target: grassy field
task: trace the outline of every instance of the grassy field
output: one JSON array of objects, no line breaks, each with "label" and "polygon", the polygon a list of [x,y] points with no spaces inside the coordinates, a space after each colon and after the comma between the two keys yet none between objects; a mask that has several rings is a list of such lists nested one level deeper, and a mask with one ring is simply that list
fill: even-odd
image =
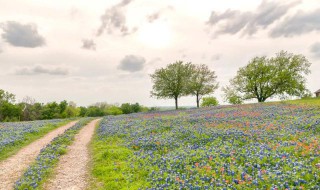
[{"label": "grassy field", "polygon": [[311,98],[296,100],[285,101],[286,103],[297,104],[311,106],[320,106],[320,97],[318,98]]},{"label": "grassy field", "polygon": [[93,161],[92,166],[92,175],[94,179],[91,189],[319,189],[320,179],[319,169],[320,165],[320,118],[319,99],[304,100],[275,103],[254,104],[235,106],[221,106],[209,108],[136,114],[104,118],[97,130],[93,141],[91,145]]}]

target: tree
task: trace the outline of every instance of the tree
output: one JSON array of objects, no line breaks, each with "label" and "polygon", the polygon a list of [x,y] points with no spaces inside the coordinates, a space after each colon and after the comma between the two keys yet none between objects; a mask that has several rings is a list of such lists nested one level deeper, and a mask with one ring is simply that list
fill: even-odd
[{"label": "tree", "polygon": [[28,121],[33,120],[32,117],[33,112],[32,114],[33,110],[34,112],[33,106],[36,102],[34,98],[27,96],[26,97],[25,96],[20,104],[21,108],[22,106],[22,117],[21,119],[25,121]]},{"label": "tree", "polygon": [[110,107],[106,110],[106,114],[111,115],[120,115],[124,113],[122,111],[121,108],[118,107],[114,105]]},{"label": "tree", "polygon": [[59,118],[60,116],[60,109],[59,104],[55,102],[50,102],[52,103],[48,103],[43,107],[42,112],[42,118],[40,119],[52,119]]},{"label": "tree", "polygon": [[105,114],[103,110],[103,109],[100,108],[96,106],[89,106],[85,115],[86,116],[93,117],[104,116]]},{"label": "tree", "polygon": [[131,104],[132,110],[134,113],[137,113],[142,111],[142,105],[141,107],[139,103],[134,103],[136,104]]},{"label": "tree", "polygon": [[199,107],[199,103],[203,95],[207,95],[212,93],[218,88],[218,84],[216,81],[217,76],[216,76],[214,71],[210,71],[209,67],[206,65],[203,64],[199,65],[192,65],[192,72],[188,82],[187,94],[194,95],[196,96],[196,101],[198,109]]},{"label": "tree", "polygon": [[15,105],[9,102],[3,102],[0,107],[0,120],[3,121],[18,121],[21,119],[19,118],[22,112],[21,108],[17,105]]},{"label": "tree", "polygon": [[86,114],[88,110],[88,108],[82,106],[79,108],[80,110],[79,116],[81,117],[84,117]]},{"label": "tree", "polygon": [[305,75],[308,75],[310,73],[310,69],[311,63],[302,55],[296,55],[282,51],[275,55],[277,56],[271,58],[263,57],[256,57],[251,60],[248,65],[239,69],[236,76],[230,81],[231,86],[228,88],[232,88],[234,91],[238,92],[243,100],[247,100],[256,98],[259,102],[263,102],[269,98],[277,96],[281,97],[290,96],[300,96],[307,91],[306,86],[306,80]]},{"label": "tree", "polygon": [[15,101],[15,95],[4,90],[0,89],[0,121],[16,121],[20,119],[20,116],[22,112],[21,107],[12,103],[16,102]]},{"label": "tree", "polygon": [[187,63],[185,64],[181,61],[177,61],[177,62],[170,64],[165,68],[157,69],[154,74],[150,75],[153,83],[154,83],[152,88],[151,95],[153,97],[166,99],[167,98],[171,99],[172,97],[175,101],[175,108],[178,109],[178,98],[182,96],[187,94],[187,87],[188,77],[190,76],[191,72],[191,63]]},{"label": "tree", "polygon": [[224,87],[225,88],[222,88],[223,93],[224,91],[224,101],[234,105],[237,104],[242,104],[243,102],[243,101],[240,95],[233,89],[229,87]]},{"label": "tree", "polygon": [[59,105],[59,113],[61,116],[66,109],[67,109],[68,105],[68,104],[66,100],[64,100],[60,102]]},{"label": "tree", "polygon": [[6,91],[5,91],[1,89],[0,90],[0,103],[4,102],[13,103],[15,102],[15,95]]},{"label": "tree", "polygon": [[214,97],[204,97],[202,100],[201,107],[218,106],[217,105],[219,104],[218,100]]},{"label": "tree", "polygon": [[124,114],[128,114],[133,113],[133,111],[131,105],[128,103],[124,103],[121,105],[121,109],[123,113]]}]

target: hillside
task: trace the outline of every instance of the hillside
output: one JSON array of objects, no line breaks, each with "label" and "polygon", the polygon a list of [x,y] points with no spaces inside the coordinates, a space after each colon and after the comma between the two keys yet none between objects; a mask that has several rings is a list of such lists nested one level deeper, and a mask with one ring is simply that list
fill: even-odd
[{"label": "hillside", "polygon": [[316,106],[309,106],[320,103],[318,99],[233,106],[221,106],[208,108],[172,111],[144,114],[137,114],[126,116],[106,117],[98,128],[96,136],[93,142],[94,161],[93,168],[93,175],[98,181],[100,185],[92,188],[105,189],[127,189],[150,188],[163,189],[168,188],[179,189],[208,189],[219,188],[242,189],[275,189],[296,188],[317,189],[320,182],[319,173],[320,161],[319,156],[320,146],[319,142],[320,132],[320,109]]}]

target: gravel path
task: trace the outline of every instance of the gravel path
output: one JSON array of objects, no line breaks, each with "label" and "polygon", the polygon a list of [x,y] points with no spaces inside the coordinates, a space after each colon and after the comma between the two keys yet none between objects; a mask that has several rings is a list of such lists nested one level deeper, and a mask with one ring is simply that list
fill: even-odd
[{"label": "gravel path", "polygon": [[73,126],[77,121],[74,121],[69,123],[50,132],[43,137],[35,141],[23,148],[14,155],[5,160],[3,160],[0,164],[0,190],[8,190],[13,189],[14,184],[19,178],[27,168],[35,159],[40,152],[40,150],[48,144],[49,144],[51,140],[60,134],[61,134],[67,129]]},{"label": "gravel path", "polygon": [[95,127],[99,119],[97,119],[92,121],[82,129],[80,131],[75,137],[75,141],[68,148],[68,152],[60,158],[59,162],[54,174],[53,178],[48,180],[47,184],[44,185],[44,189],[51,190],[58,190],[62,189],[67,190],[82,190],[86,188],[88,183],[87,178],[88,180],[88,165],[90,156],[89,154],[88,145],[94,133]]}]

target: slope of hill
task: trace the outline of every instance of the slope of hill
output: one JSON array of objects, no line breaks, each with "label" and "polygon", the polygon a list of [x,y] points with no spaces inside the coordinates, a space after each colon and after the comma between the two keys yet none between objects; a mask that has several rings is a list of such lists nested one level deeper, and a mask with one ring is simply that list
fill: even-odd
[{"label": "slope of hill", "polygon": [[92,146],[93,152],[93,168],[92,173],[98,185],[92,186],[92,189],[197,189],[286,189],[318,189],[320,182],[319,170],[320,166],[320,108],[312,105],[319,100],[305,100],[277,103],[268,103],[231,106],[221,106],[208,108],[140,114],[104,118],[97,130]]}]

